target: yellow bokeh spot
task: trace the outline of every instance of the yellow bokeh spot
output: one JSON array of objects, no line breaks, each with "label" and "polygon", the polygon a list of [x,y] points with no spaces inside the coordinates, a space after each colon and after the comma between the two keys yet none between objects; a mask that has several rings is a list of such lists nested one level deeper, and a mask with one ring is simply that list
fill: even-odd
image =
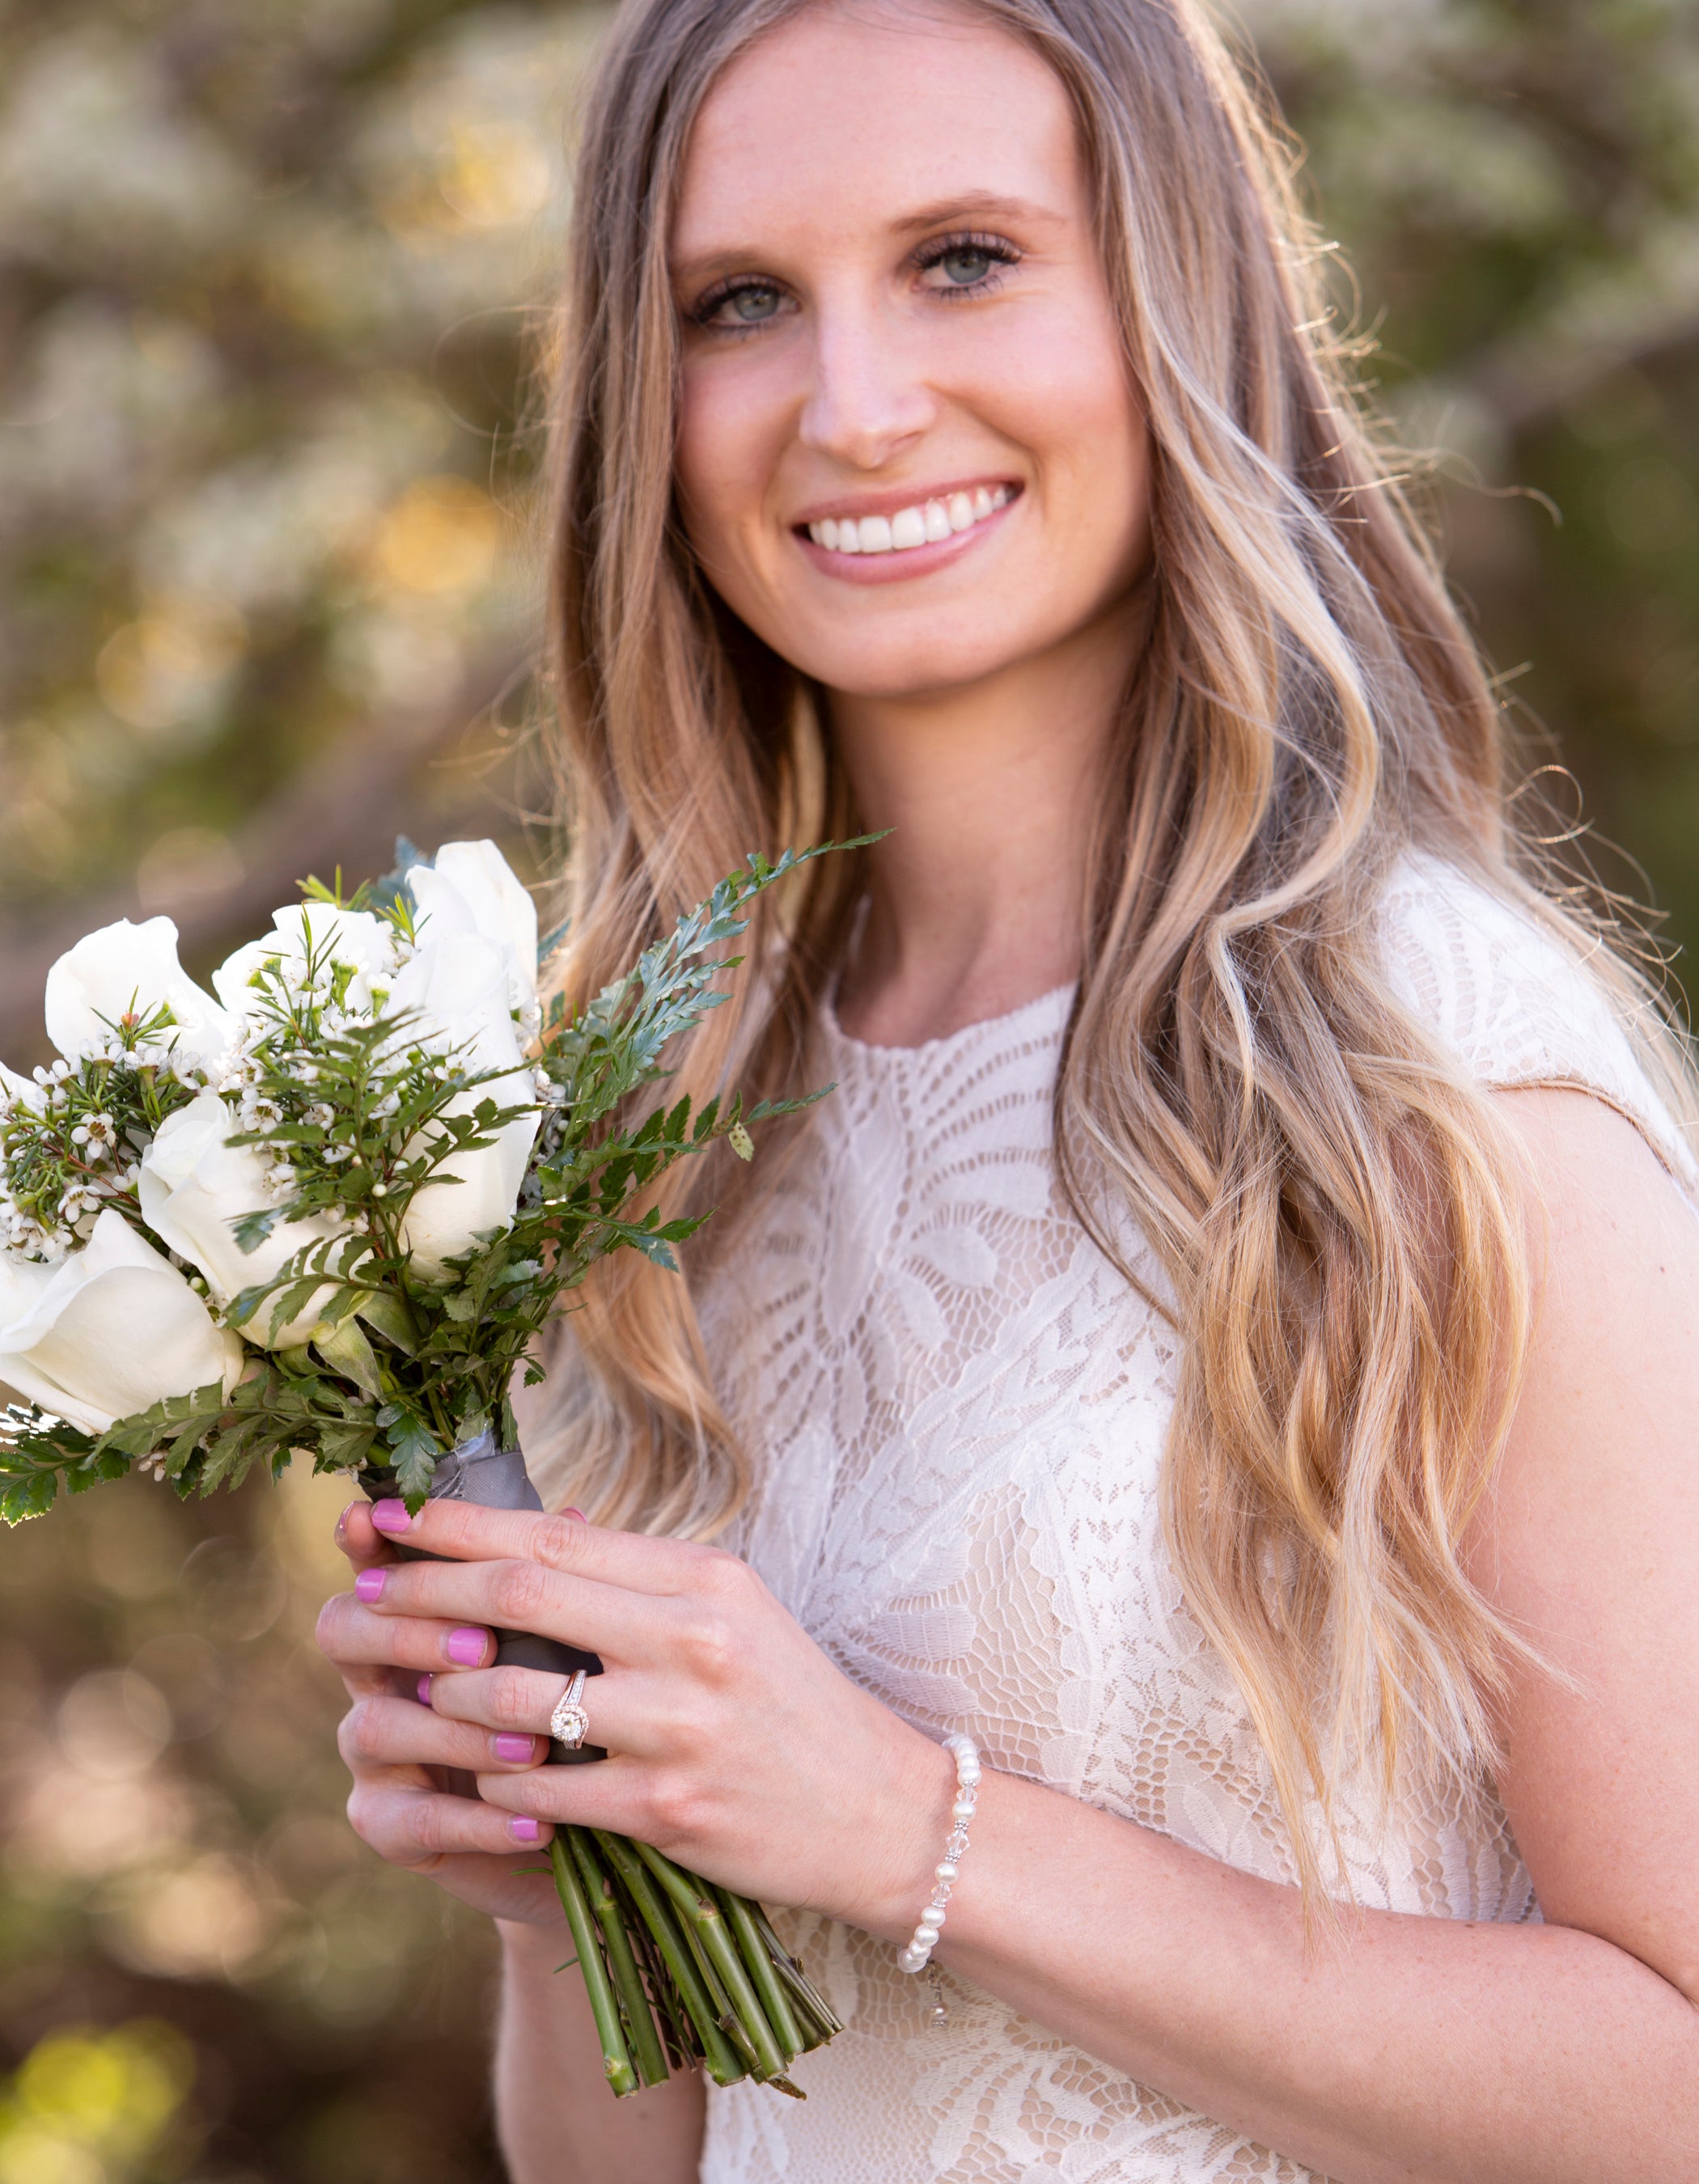
[{"label": "yellow bokeh spot", "polygon": [[509,122],[452,126],[449,155],[437,174],[438,187],[449,207],[468,226],[487,228],[506,226],[537,214],[546,203],[552,179],[547,153],[530,130]]},{"label": "yellow bokeh spot", "polygon": [[418,595],[443,596],[482,589],[494,574],[500,540],[501,516],[493,501],[471,482],[452,476],[432,476],[416,481],[388,510],[380,523],[374,546],[374,566],[379,582],[390,589]]},{"label": "yellow bokeh spot", "polygon": [[192,2053],[187,2041],[171,2026],[144,2020],[112,2030],[67,2029],[48,2035],[31,2052],[0,2098],[0,2184],[119,2184],[143,2172],[177,2116],[193,2077]]},{"label": "yellow bokeh spot", "polygon": [[103,648],[95,663],[96,684],[108,707],[122,720],[144,730],[169,729],[211,700],[246,647],[247,632],[243,618],[234,610],[197,604],[160,607],[119,628]]}]

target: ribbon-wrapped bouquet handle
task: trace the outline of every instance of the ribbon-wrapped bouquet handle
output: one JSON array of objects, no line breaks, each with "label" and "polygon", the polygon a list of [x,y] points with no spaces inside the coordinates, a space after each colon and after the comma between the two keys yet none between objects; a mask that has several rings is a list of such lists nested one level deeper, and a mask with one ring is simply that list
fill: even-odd
[{"label": "ribbon-wrapped bouquet handle", "polygon": [[[493,1430],[487,1429],[473,1439],[459,1444],[436,1464],[426,1499],[459,1502],[484,1508],[542,1513],[544,1506],[526,1469],[520,1447],[501,1448]],[[604,1665],[595,1653],[538,1634],[497,1630],[495,1663],[570,1677],[581,1669],[592,1677],[600,1674]],[[605,1758],[605,1749],[588,1743],[574,1750],[551,1737],[549,1763],[580,1765]],[[397,1490],[393,1472],[362,1472],[360,1483],[372,1501],[393,1496]],[[395,1542],[395,1551],[402,1559],[443,1559],[421,1549]]]}]

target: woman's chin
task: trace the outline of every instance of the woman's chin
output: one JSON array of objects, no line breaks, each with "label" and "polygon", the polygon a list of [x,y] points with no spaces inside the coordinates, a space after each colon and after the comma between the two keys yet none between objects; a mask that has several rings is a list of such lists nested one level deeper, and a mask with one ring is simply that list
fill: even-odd
[{"label": "woman's chin", "polygon": [[876,631],[865,630],[840,643],[802,648],[790,655],[804,673],[827,689],[847,697],[888,702],[933,700],[985,684],[1048,647],[1040,635],[1029,643],[1011,642],[1011,615],[1000,627],[957,634],[927,628],[900,638],[893,631],[883,643]]}]

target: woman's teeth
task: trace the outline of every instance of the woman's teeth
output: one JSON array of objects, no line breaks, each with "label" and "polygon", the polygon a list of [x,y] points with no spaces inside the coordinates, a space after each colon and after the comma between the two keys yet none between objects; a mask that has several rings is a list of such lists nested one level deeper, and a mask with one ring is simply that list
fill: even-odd
[{"label": "woman's teeth", "polygon": [[849,554],[878,554],[905,550],[940,541],[968,529],[1009,504],[1015,493],[1006,485],[993,488],[979,488],[971,493],[964,491],[898,511],[894,515],[823,520],[807,525],[810,538],[827,549]]}]

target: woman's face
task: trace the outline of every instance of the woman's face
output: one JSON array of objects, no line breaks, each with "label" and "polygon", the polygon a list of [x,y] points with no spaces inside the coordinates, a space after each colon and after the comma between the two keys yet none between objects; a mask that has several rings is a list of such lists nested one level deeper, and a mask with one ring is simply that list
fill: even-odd
[{"label": "woman's face", "polygon": [[691,136],[671,255],[685,351],[677,476],[688,533],[707,575],[728,605],[781,655],[830,688],[870,696],[917,695],[972,683],[1101,625],[1108,631],[1147,560],[1149,445],[1093,233],[1087,176],[1064,87],[1042,59],[1004,32],[952,11],[901,13],[881,5],[813,8],[781,25],[728,67],[707,98]]}]

